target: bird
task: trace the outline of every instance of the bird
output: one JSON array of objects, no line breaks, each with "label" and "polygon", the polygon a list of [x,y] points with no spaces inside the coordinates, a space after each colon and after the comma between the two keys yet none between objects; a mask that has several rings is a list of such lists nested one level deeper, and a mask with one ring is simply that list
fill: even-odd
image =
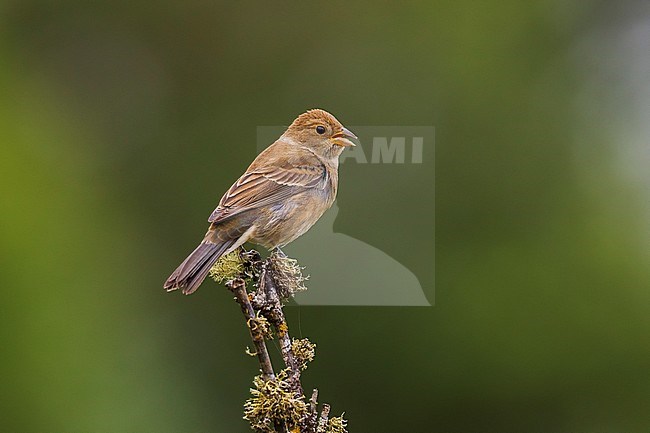
[{"label": "bird", "polygon": [[180,289],[182,293],[188,295],[196,291],[219,258],[235,250],[247,242],[264,247],[269,251],[278,250],[308,231],[334,202],[338,188],[339,157],[346,148],[355,146],[356,135],[341,124],[333,115],[322,109],[311,109],[299,115],[279,138],[258,155],[243,174],[225,193],[208,219],[210,225],[202,241],[176,269],[164,283],[164,287],[168,292]]}]

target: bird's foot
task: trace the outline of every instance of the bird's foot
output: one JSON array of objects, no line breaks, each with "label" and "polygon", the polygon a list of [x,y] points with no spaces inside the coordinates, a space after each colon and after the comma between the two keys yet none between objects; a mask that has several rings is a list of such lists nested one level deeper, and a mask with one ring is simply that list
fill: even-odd
[{"label": "bird's foot", "polygon": [[280,258],[286,258],[287,256],[281,249],[280,247],[276,247],[272,250],[271,254]]}]

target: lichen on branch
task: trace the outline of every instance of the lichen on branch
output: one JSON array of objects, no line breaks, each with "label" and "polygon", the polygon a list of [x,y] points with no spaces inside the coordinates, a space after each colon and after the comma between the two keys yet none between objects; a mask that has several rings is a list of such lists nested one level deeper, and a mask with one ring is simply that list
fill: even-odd
[{"label": "lichen on branch", "polygon": [[253,379],[254,386],[251,390],[252,397],[245,402],[244,409],[244,418],[250,422],[253,429],[260,432],[270,433],[275,432],[275,427],[281,422],[291,430],[298,426],[303,419],[308,413],[308,407],[303,396],[296,396],[287,380],[289,372],[285,369],[278,373],[275,379],[267,380],[258,375]]},{"label": "lichen on branch", "polygon": [[[233,293],[243,313],[249,333],[255,347],[254,353],[248,347],[246,353],[258,358],[262,375],[255,376],[251,396],[244,405],[244,419],[248,420],[253,430],[262,433],[347,433],[347,421],[342,417],[329,417],[330,405],[324,404],[318,413],[318,390],[314,389],[311,399],[306,399],[301,382],[301,373],[315,357],[315,345],[306,338],[292,339],[283,309],[285,301],[291,298],[297,293],[306,289],[304,283],[307,279],[302,272],[303,268],[295,260],[276,250],[264,261],[256,250],[246,251],[240,248],[220,258],[210,271],[210,275],[217,283],[224,283]],[[275,374],[265,341],[277,338],[281,357],[285,367]],[[246,285],[254,288],[250,293]]]},{"label": "lichen on branch", "polygon": [[312,343],[306,338],[298,339],[294,338],[292,341],[291,348],[296,358],[300,364],[301,370],[305,370],[309,362],[313,361],[315,354],[315,349],[316,345]]},{"label": "lichen on branch", "polygon": [[235,250],[219,258],[209,271],[209,276],[219,284],[223,284],[236,278],[240,278],[244,270],[244,262],[241,257],[239,250]]}]

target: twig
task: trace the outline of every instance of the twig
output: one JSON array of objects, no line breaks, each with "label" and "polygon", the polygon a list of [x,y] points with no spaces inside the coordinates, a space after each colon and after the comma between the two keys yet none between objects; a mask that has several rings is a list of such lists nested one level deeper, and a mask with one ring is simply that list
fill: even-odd
[{"label": "twig", "polygon": [[263,265],[262,274],[260,280],[260,285],[266,296],[268,302],[267,307],[262,312],[274,327],[280,346],[281,353],[285,364],[290,370],[289,382],[297,396],[304,395],[300,380],[301,369],[300,364],[293,353],[291,340],[285,316],[283,312],[282,305],[272,274],[268,269],[268,261]]},{"label": "twig", "polygon": [[[345,421],[342,417],[329,418],[330,405],[323,404],[319,415],[318,408],[318,390],[314,389],[308,402],[301,384],[301,372],[314,357],[314,345],[306,339],[292,341],[283,309],[282,299],[291,296],[298,290],[304,290],[302,273],[295,260],[284,257],[272,257],[262,261],[258,251],[252,251],[238,252],[240,260],[239,264],[223,266],[212,275],[216,281],[229,281],[225,284],[233,293],[240,306],[256,351],[262,375],[254,379],[255,389],[251,389],[253,397],[245,403],[245,418],[251,422],[251,427],[258,432],[271,433],[286,433],[298,431],[302,433],[347,433]],[[271,325],[280,345],[281,356],[286,367],[275,374],[265,340],[272,337],[269,325]],[[248,293],[245,279],[251,281],[257,288],[253,293]],[[288,260],[278,265],[277,260]]]},{"label": "twig", "polygon": [[323,404],[323,406],[317,428],[316,433],[325,433],[326,431],[328,420],[330,409],[330,405],[328,404]]},{"label": "twig", "polygon": [[310,413],[312,414],[316,414],[317,410],[317,409],[318,389],[314,389],[312,393],[312,395],[310,399]]},{"label": "twig", "polygon": [[318,389],[314,389],[311,396],[310,401],[310,412],[303,426],[304,427],[304,431],[309,432],[315,432],[317,425],[318,411],[317,413],[318,406],[317,408],[318,402],[317,403],[318,395]]},{"label": "twig", "polygon": [[246,286],[245,281],[241,277],[230,281],[225,285],[234,293],[236,301],[240,304],[241,310],[244,315],[251,338],[255,346],[257,355],[262,373],[265,380],[275,379],[275,376],[270,357],[266,346],[263,332],[255,325],[256,321],[256,313],[252,306],[246,290]]}]

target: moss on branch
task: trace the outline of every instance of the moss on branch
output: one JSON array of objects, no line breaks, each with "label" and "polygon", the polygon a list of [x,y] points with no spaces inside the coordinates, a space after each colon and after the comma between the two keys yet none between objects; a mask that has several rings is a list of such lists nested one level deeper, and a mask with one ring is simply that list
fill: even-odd
[{"label": "moss on branch", "polygon": [[[330,406],[323,403],[319,415],[317,398],[318,390],[314,389],[310,401],[306,400],[301,382],[301,373],[315,357],[315,345],[306,338],[292,339],[283,309],[283,302],[306,288],[304,283],[307,279],[297,261],[276,250],[264,261],[256,250],[246,251],[239,249],[220,258],[210,271],[210,275],[217,283],[224,283],[233,293],[242,310],[250,336],[255,346],[255,353],[248,348],[246,354],[257,356],[262,374],[254,377],[250,398],[244,403],[244,419],[248,420],[252,429],[261,433],[347,433],[347,421],[342,417],[329,417]],[[275,374],[265,342],[275,337],[278,341],[280,351],[285,367]],[[247,285],[255,289],[248,292]]]}]

